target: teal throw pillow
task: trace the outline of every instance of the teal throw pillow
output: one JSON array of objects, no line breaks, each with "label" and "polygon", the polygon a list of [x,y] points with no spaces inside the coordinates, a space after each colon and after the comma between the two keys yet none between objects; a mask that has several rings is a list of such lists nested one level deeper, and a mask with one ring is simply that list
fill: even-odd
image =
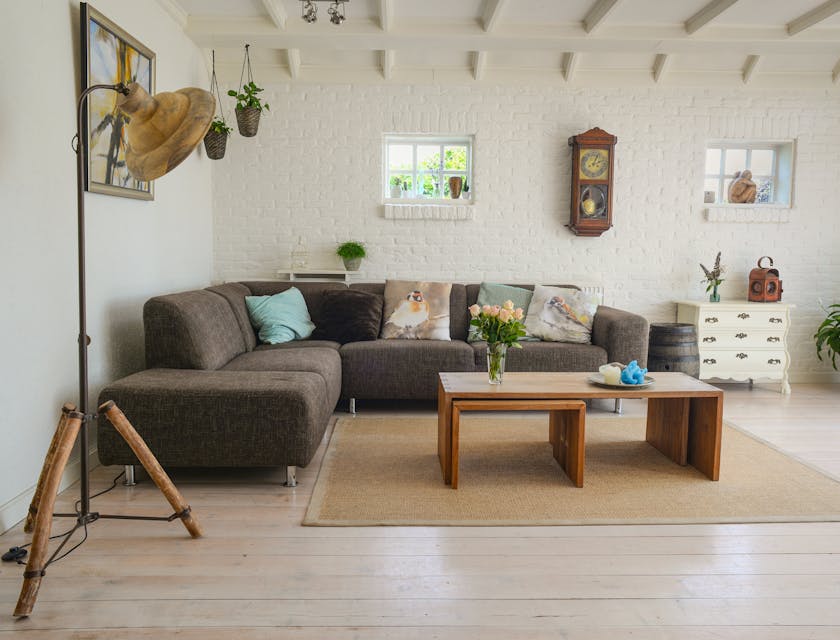
[{"label": "teal throw pillow", "polygon": [[256,328],[261,342],[269,344],[276,344],[309,338],[315,327],[311,320],[303,295],[297,288],[292,287],[287,290],[271,296],[246,296],[245,300],[252,325]]},{"label": "teal throw pillow", "polygon": [[[514,303],[514,308],[522,308],[527,313],[532,298],[533,292],[527,289],[501,284],[482,282],[479,291],[477,299],[477,303],[480,307],[486,305],[492,306],[497,305],[501,306],[505,301],[510,300]],[[468,338],[468,342],[477,342],[481,340],[476,327],[470,326]],[[536,341],[537,339],[528,334],[519,341]]]}]

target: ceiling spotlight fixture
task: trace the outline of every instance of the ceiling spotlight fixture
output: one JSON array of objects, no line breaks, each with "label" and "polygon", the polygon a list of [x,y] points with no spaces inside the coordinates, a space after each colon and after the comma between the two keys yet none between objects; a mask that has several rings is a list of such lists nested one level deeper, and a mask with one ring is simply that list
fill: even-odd
[{"label": "ceiling spotlight fixture", "polygon": [[345,4],[351,0],[300,0],[302,4],[302,10],[301,15],[304,21],[311,24],[317,21],[317,2],[330,2],[330,6],[327,12],[331,23],[335,25],[341,25],[345,20]]},{"label": "ceiling spotlight fixture", "polygon": [[302,0],[302,11],[301,15],[304,21],[311,24],[317,21],[317,6],[313,0]]}]

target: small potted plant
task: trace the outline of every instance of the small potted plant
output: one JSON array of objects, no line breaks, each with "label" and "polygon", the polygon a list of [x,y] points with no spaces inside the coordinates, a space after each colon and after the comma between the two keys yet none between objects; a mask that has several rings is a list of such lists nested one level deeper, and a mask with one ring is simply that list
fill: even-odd
[{"label": "small potted plant", "polygon": [[390,185],[390,198],[400,198],[402,195],[402,181],[399,176],[395,176],[391,178]]},{"label": "small potted plant", "polygon": [[366,250],[362,243],[354,241],[349,241],[338,246],[336,253],[343,260],[346,271],[357,271],[360,266],[362,258],[366,257]]},{"label": "small potted plant", "polygon": [[823,308],[827,316],[820,325],[814,337],[816,343],[818,359],[822,360],[822,351],[825,349],[834,369],[837,370],[836,358],[840,352],[840,304],[832,304],[827,309]]},{"label": "small potted plant", "polygon": [[226,142],[232,130],[226,123],[223,118],[217,117],[212,122],[209,129],[204,138],[204,145],[208,158],[215,160],[223,158],[226,151]]},{"label": "small potted plant", "polygon": [[462,198],[465,199],[469,199],[470,197],[470,186],[468,182],[466,175],[464,178],[462,190]]},{"label": "small potted plant", "polygon": [[229,90],[228,95],[237,99],[235,110],[237,122],[240,134],[245,137],[252,137],[256,135],[258,129],[260,117],[263,109],[269,110],[269,104],[262,101],[258,95],[263,89],[256,85],[253,81],[248,81],[242,88],[241,93],[234,90]]}]

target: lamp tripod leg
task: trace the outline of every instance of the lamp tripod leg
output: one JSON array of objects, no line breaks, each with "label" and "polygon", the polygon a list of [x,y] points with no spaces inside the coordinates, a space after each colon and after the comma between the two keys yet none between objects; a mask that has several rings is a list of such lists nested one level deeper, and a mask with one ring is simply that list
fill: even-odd
[{"label": "lamp tripod leg", "polygon": [[84,418],[83,414],[72,410],[64,410],[64,425],[59,424],[60,434],[57,439],[55,449],[45,463],[45,471],[43,484],[39,483],[42,492],[35,517],[35,524],[30,553],[24,574],[24,579],[19,598],[13,616],[28,616],[34,607],[45,566],[53,517],[53,511],[60,481]]},{"label": "lamp tripod leg", "polygon": [[192,537],[196,538],[202,535],[201,527],[197,520],[192,514],[189,506],[146,444],[123,413],[114,402],[109,401],[99,406],[99,412],[104,414],[127,443],[181,520]]},{"label": "lamp tripod leg", "polygon": [[35,517],[38,511],[38,506],[41,500],[48,472],[53,463],[55,453],[62,436],[66,423],[68,413],[76,410],[76,406],[71,403],[65,403],[62,408],[62,412],[47,453],[29,509],[27,513],[23,529],[25,533],[32,533],[35,523]]}]

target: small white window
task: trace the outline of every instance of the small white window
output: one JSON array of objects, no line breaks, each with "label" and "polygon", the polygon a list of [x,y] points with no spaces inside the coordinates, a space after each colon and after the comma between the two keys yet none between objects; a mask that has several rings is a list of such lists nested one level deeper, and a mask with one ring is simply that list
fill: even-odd
[{"label": "small white window", "polygon": [[778,205],[789,206],[791,202],[792,188],[793,142],[754,142],[734,141],[709,143],[706,149],[704,186],[704,203],[727,204],[729,188],[738,173],[749,170],[757,191],[754,205]]},{"label": "small white window", "polygon": [[463,183],[462,198],[473,197],[472,184],[472,137],[390,134],[384,137],[384,179],[383,192],[385,200],[403,199],[451,201],[450,178],[461,177]]}]

